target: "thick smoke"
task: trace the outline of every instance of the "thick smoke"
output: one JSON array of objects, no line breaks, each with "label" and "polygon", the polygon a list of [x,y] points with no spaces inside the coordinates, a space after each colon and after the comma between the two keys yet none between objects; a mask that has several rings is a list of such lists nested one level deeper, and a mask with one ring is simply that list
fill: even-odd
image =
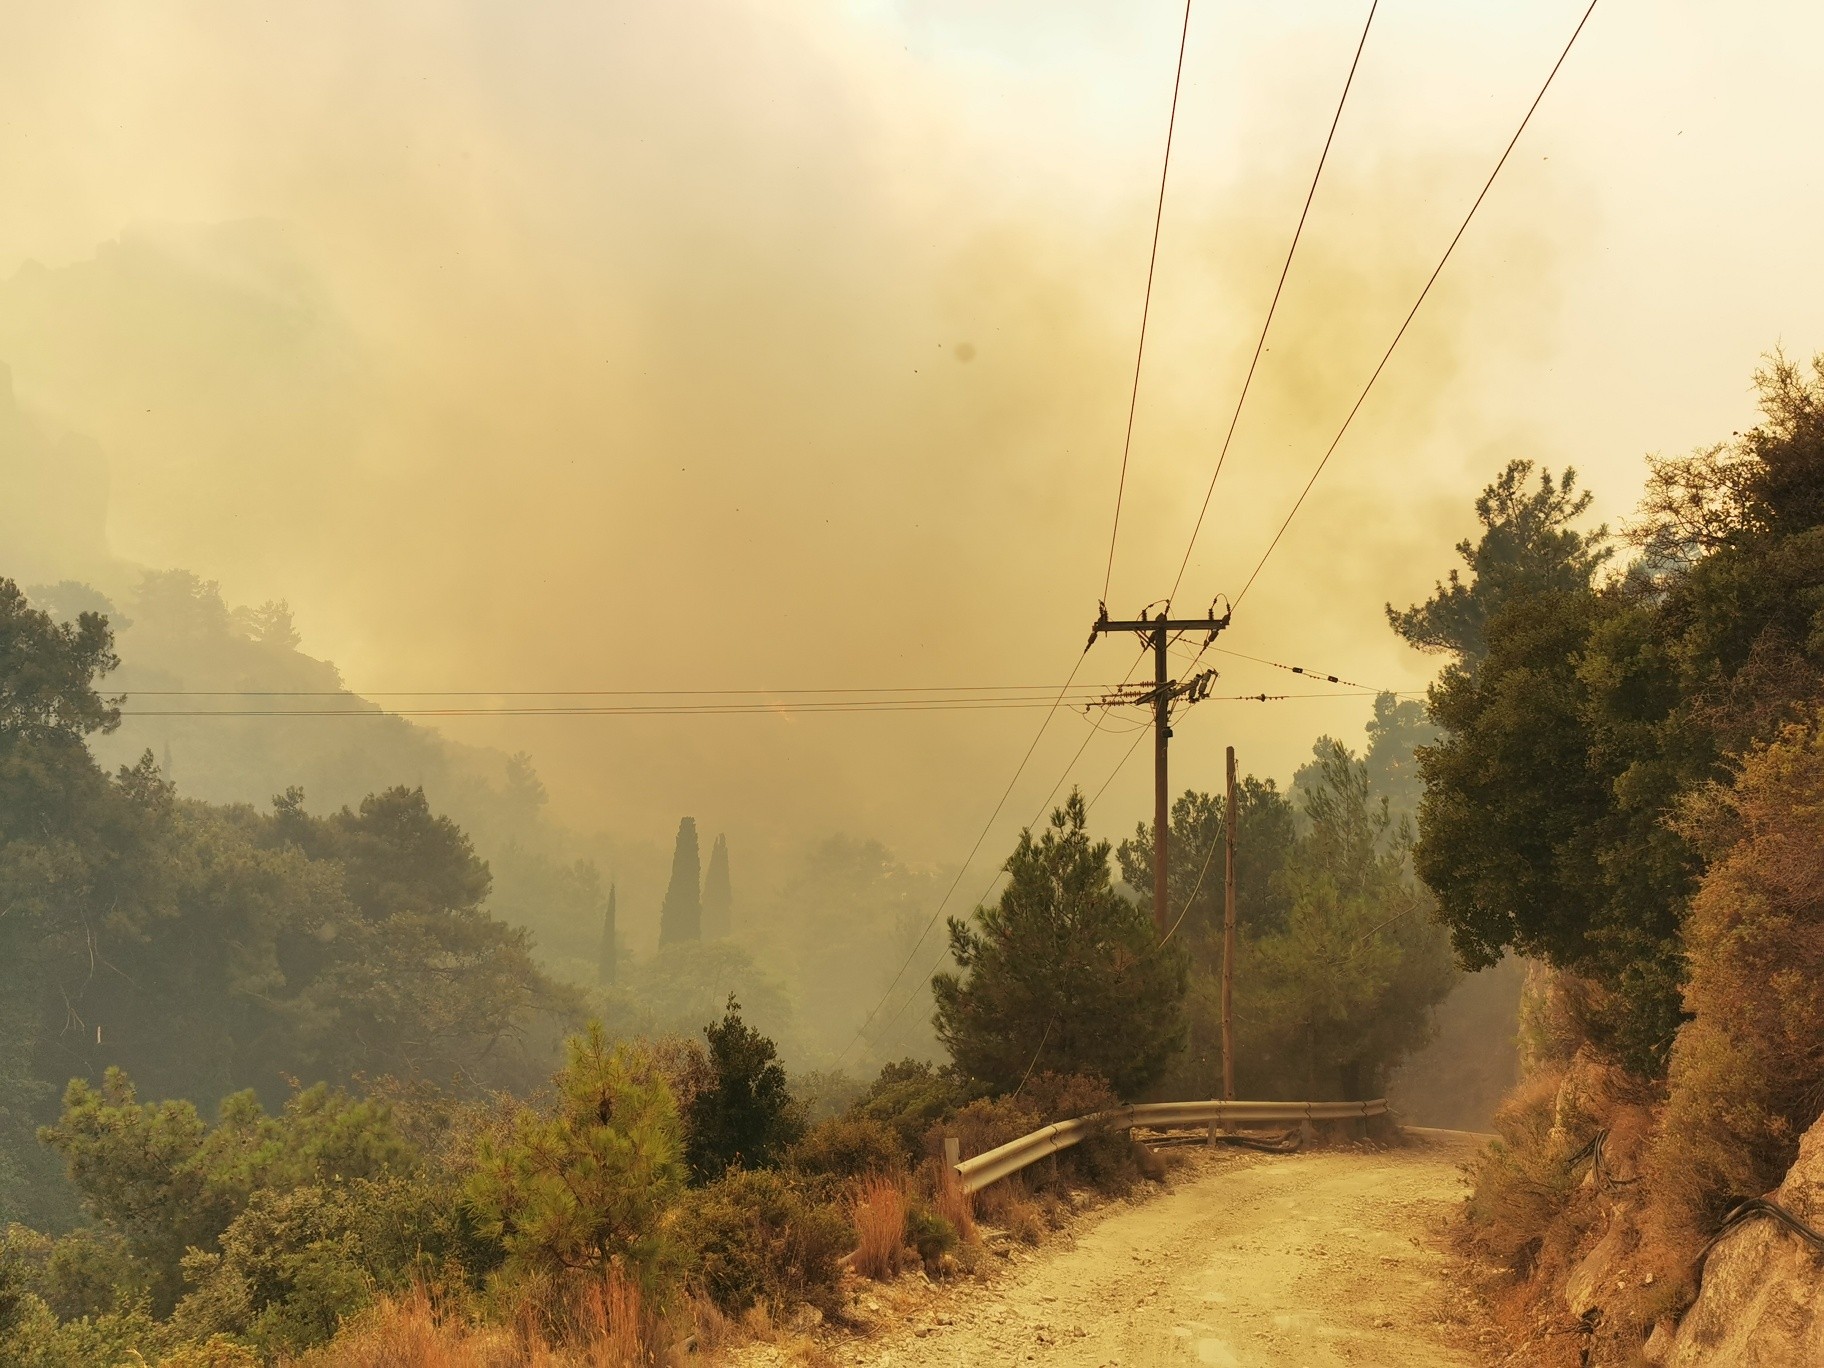
[{"label": "thick smoke", "polygon": [[[289,598],[307,646],[365,689],[772,688],[1062,681],[1095,613],[1115,485],[1172,39],[1163,11],[1124,27],[1082,93],[1096,129],[1079,147],[1046,133],[1069,29],[1038,33],[1034,72],[1014,73],[1011,29],[973,66],[944,45],[963,15],[697,0],[668,5],[101,6],[20,16],[0,66],[0,145],[20,207],[0,236],[0,345],[37,444],[98,443],[112,482],[81,481],[62,564],[27,572],[121,583],[139,566],[195,568],[240,601]],[[988,713],[450,723],[462,737],[533,753],[561,814],[658,843],[691,811],[749,852],[839,829],[880,836],[915,860],[952,860],[981,821],[1039,715]],[[1192,79],[1187,94],[1110,606],[1130,610],[1164,592],[1175,572],[1355,34],[1339,14],[1267,32],[1250,123],[1219,125],[1215,76]],[[1379,624],[1379,600],[1424,589],[1414,544],[1441,550],[1463,517],[1465,377],[1501,362],[1461,344],[1465,312],[1505,319],[1506,346],[1524,348],[1549,320],[1550,247],[1513,217],[1492,220],[1465,282],[1441,290],[1402,348],[1365,422],[1237,620],[1230,645],[1403,688],[1424,676]],[[1484,171],[1483,133],[1404,154],[1372,135],[1398,63],[1365,87],[1362,138],[1339,148],[1180,601],[1195,610],[1245,577]],[[1182,782],[1213,785],[1222,744],[1237,742],[1249,769],[1287,772],[1320,730],[1354,734],[1365,699],[1209,706],[1179,727]],[[1083,722],[1064,717],[1007,812],[1023,821],[1080,740]],[[1222,692],[1302,691],[1291,677],[1227,659]],[[1123,828],[1145,800],[1138,761],[1096,815]],[[1127,747],[1117,733],[1091,743],[1079,778],[1093,790]],[[1120,678],[1126,648],[1101,645],[1079,678]],[[1201,33],[1192,57],[1229,72],[1222,34]]]}]

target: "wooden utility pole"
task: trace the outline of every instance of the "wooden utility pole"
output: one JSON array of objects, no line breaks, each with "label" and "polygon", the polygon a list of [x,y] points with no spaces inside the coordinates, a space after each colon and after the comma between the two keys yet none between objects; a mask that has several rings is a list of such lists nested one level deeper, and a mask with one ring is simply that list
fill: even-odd
[{"label": "wooden utility pole", "polygon": [[1236,948],[1236,841],[1237,819],[1236,762],[1234,747],[1229,746],[1226,752],[1225,859],[1223,968],[1220,1002],[1224,1100],[1234,1100],[1234,1058],[1232,1028],[1232,1001],[1233,971]]},{"label": "wooden utility pole", "polygon": [[1111,621],[1104,606],[1091,633],[1091,645],[1099,634],[1130,631],[1147,637],[1154,654],[1154,684],[1149,696],[1154,712],[1155,799],[1153,916],[1162,937],[1168,929],[1167,906],[1167,855],[1169,819],[1168,744],[1170,736],[1170,703],[1182,693],[1194,700],[1206,693],[1213,671],[1180,686],[1169,679],[1167,649],[1173,632],[1207,632],[1210,642],[1229,624],[1229,613],[1217,620],[1212,607],[1205,619],[1170,619],[1168,606],[1157,618],[1148,618],[1144,610],[1138,620]]}]

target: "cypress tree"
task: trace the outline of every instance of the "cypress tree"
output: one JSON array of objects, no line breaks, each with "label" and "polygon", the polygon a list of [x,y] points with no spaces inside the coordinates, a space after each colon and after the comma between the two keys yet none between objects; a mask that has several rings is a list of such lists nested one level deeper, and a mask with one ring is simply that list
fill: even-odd
[{"label": "cypress tree", "polygon": [[702,932],[700,885],[700,856],[695,819],[687,816],[681,819],[676,840],[670,881],[661,910],[660,923],[660,945],[700,940]]},{"label": "cypress tree", "polygon": [[611,882],[604,914],[600,945],[598,952],[598,983],[603,986],[612,986],[616,980],[617,966],[616,919],[616,886]]},{"label": "cypress tree", "polygon": [[718,833],[712,852],[705,877],[702,898],[702,929],[705,939],[729,936],[732,929],[732,899],[726,838]]}]

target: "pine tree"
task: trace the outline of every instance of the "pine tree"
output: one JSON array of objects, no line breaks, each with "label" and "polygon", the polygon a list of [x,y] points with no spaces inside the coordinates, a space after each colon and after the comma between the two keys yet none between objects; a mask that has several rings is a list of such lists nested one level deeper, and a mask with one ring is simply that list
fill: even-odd
[{"label": "pine tree", "polygon": [[685,1160],[697,1182],[714,1182],[730,1168],[761,1169],[777,1166],[784,1154],[803,1134],[804,1123],[788,1089],[786,1072],[778,1060],[774,1042],[743,1022],[738,1001],[730,994],[721,1021],[704,1027],[710,1065],[708,1085],[696,1093],[686,1108]]},{"label": "pine tree", "polygon": [[700,940],[702,935],[699,847],[695,819],[684,816],[678,829],[669,886],[662,905],[660,921],[660,945]]},{"label": "pine tree", "polygon": [[702,898],[702,932],[706,939],[722,938],[730,934],[732,927],[732,899],[726,838],[719,833],[713,847],[704,882]]},{"label": "pine tree", "polygon": [[1005,867],[1009,877],[998,903],[978,908],[973,921],[949,918],[951,952],[960,972],[939,972],[932,981],[938,1035],[963,1073],[1000,1091],[1013,1091],[1030,1070],[1094,1074],[1128,1098],[1156,1080],[1185,1039],[1182,1004],[1187,988],[1187,963],[1181,944],[1158,944],[1149,915],[1114,891],[1109,870],[1110,845],[1088,837],[1083,795],[1075,789],[1039,836],[1025,830]]},{"label": "pine tree", "polygon": [[605,909],[600,944],[598,952],[598,984],[609,987],[615,983],[617,971],[617,935],[616,886],[611,882]]}]

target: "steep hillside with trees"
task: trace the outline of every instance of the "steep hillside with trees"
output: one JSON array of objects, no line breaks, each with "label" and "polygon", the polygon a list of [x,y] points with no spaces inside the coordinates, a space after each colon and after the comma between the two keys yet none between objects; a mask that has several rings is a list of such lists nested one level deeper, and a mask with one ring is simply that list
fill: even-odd
[{"label": "steep hillside with trees", "polygon": [[1651,1333],[1665,1345],[1693,1292],[1693,1257],[1728,1208],[1775,1185],[1824,1104],[1815,1006],[1823,909],[1816,876],[1818,711],[1824,679],[1824,371],[1774,356],[1758,376],[1763,418],[1757,428],[1683,458],[1652,458],[1646,498],[1625,536],[1634,558],[1605,578],[1608,538],[1572,527],[1587,505],[1570,487],[1516,462],[1478,503],[1483,540],[1461,548],[1472,572],[1393,621],[1416,644],[1450,654],[1430,707],[1445,736],[1419,753],[1425,787],[1416,857],[1460,957],[1474,965],[1515,950],[1552,967],[1528,1007],[1535,1072],[1509,1102],[1472,1206],[1479,1243],[1508,1270],[1502,1292],[1519,1323],[1601,1363],[1632,1362]]},{"label": "steep hillside with trees", "polygon": [[0,579],[0,906],[0,974],[5,976],[4,1098],[0,1098],[0,1212],[55,1216],[60,1186],[49,1180],[31,1133],[71,1077],[100,1081],[107,1069],[122,1066],[159,1093],[208,1105],[244,1087],[280,1098],[287,1075],[342,1082],[364,1073],[466,1080],[477,1088],[527,1082],[544,1072],[555,1026],[576,1008],[533,964],[526,935],[485,911],[491,876],[460,828],[431,811],[421,790],[391,789],[319,818],[306,813],[295,789],[264,812],[179,798],[149,755],[110,776],[91,756],[86,739],[115,729],[119,712],[100,690],[117,663],[106,619],[89,612],[66,624],[31,606],[13,583]]}]

